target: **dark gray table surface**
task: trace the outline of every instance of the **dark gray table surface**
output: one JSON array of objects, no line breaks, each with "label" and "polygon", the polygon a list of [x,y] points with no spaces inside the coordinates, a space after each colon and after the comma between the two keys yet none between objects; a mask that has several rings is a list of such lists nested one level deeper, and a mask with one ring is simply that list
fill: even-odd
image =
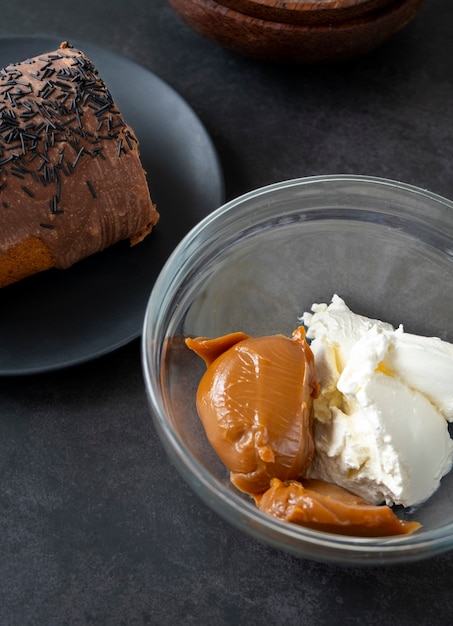
[{"label": "dark gray table surface", "polygon": [[[140,344],[136,342],[90,363],[53,373],[0,379],[0,626],[46,625],[233,624],[451,624],[453,616],[453,553],[408,565],[376,568],[348,568],[300,560],[261,544],[228,525],[202,503],[177,474],[158,441],[146,403],[140,360]],[[2,2],[0,9],[0,36],[35,34],[91,42],[135,60],[175,88],[199,116],[215,143],[224,172],[227,199],[259,186],[289,178],[324,173],[354,173],[396,178],[453,198],[453,56],[452,41],[453,5],[450,0],[429,0],[415,20],[388,43],[370,55],[336,67],[277,67],[249,60],[221,48],[190,30],[162,0],[62,0]]]}]

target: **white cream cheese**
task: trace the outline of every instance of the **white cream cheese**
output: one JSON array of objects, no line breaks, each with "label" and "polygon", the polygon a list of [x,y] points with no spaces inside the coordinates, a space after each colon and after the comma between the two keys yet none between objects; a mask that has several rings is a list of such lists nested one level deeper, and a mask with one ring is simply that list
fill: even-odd
[{"label": "white cream cheese", "polygon": [[442,477],[451,469],[453,458],[453,442],[449,436],[447,419],[453,419],[453,345],[436,338],[421,337],[405,333],[401,327],[396,330],[389,324],[354,314],[338,296],[334,296],[330,305],[324,304],[313,305],[311,313],[304,313],[303,319],[315,358],[321,390],[320,397],[314,402],[315,420],[314,428],[316,453],[308,475],[336,483],[372,502],[411,506],[424,501],[436,490]]}]

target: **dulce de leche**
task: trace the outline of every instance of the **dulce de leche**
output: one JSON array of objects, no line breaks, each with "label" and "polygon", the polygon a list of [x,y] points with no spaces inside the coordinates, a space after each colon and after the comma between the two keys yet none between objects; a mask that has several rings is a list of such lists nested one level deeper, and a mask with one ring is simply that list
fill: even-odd
[{"label": "dulce de leche", "polygon": [[270,482],[270,487],[265,493],[254,496],[256,503],[261,510],[282,520],[317,530],[345,535],[368,537],[388,536],[409,534],[421,527],[419,522],[400,520],[388,506],[378,506],[370,503],[338,486],[317,479],[302,479],[302,481],[282,481],[276,478]]},{"label": "dulce de leche", "polygon": [[197,392],[197,409],[210,443],[230,472],[230,479],[237,488],[251,495],[262,511],[282,520],[317,530],[355,536],[385,536],[411,533],[420,527],[419,523],[400,520],[388,506],[376,506],[338,486],[324,481],[304,478],[305,473],[313,458],[315,446],[313,436],[313,399],[318,396],[319,390],[313,354],[305,339],[305,329],[299,326],[294,332],[292,338],[277,335],[254,338],[239,331],[213,339],[204,338],[186,339],[186,345],[205,361],[207,369],[200,381]]},{"label": "dulce de leche", "polygon": [[202,338],[186,339],[186,345],[204,359],[207,369],[200,382],[197,393],[197,409],[210,443],[230,472],[231,481],[239,489],[250,494],[259,494],[268,489],[272,478],[284,481],[298,478],[303,475],[313,457],[314,447],[312,432],[313,401],[319,390],[312,351],[306,342],[304,327],[298,327],[291,338],[279,335],[254,338],[242,333],[234,333],[213,339]]}]

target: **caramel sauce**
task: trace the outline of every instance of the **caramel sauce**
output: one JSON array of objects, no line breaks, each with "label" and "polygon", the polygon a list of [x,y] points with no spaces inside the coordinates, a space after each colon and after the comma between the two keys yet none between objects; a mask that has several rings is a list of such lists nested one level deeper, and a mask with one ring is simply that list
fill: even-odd
[{"label": "caramel sauce", "polygon": [[388,536],[408,534],[418,529],[420,523],[400,520],[388,506],[374,505],[340,487],[320,480],[302,478],[302,482],[294,481],[283,482],[276,478],[271,481],[270,488],[263,494],[255,497],[255,501],[261,510],[280,519],[314,529],[338,534],[367,537]]},{"label": "caramel sauce", "polygon": [[314,453],[314,444],[312,434],[312,400],[318,393],[313,354],[305,340],[304,328],[299,328],[291,339],[281,335],[253,338],[241,333],[236,333],[215,339],[187,339],[186,344],[204,359],[208,367],[200,382],[197,393],[197,407],[209,441],[230,472],[231,481],[241,490],[251,494],[267,490],[271,478],[276,477],[285,480],[301,476],[310,463]]},{"label": "caramel sauce", "polygon": [[240,331],[212,339],[206,338],[186,339],[186,345],[204,360],[207,368],[199,384],[197,392],[197,409],[208,439],[221,460],[230,471],[230,479],[237,488],[251,495],[261,510],[280,519],[318,530],[353,536],[385,536],[412,533],[421,524],[400,520],[389,507],[374,505],[338,486],[318,480],[302,478],[312,460],[314,453],[313,427],[313,400],[319,393],[313,354],[305,339],[305,329],[299,326],[291,338],[276,335],[253,338]]}]

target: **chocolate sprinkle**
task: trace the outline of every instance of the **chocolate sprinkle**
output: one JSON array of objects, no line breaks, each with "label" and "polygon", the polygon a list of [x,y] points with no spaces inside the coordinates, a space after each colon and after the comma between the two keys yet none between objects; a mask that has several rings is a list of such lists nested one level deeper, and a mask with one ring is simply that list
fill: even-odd
[{"label": "chocolate sprinkle", "polygon": [[96,200],[97,196],[97,195],[93,187],[92,183],[88,180],[86,180],[86,183],[91,194]]},{"label": "chocolate sprinkle", "polygon": [[28,195],[33,198],[34,196],[35,198],[35,194],[29,189],[24,185],[23,184],[22,188],[25,192]]}]

